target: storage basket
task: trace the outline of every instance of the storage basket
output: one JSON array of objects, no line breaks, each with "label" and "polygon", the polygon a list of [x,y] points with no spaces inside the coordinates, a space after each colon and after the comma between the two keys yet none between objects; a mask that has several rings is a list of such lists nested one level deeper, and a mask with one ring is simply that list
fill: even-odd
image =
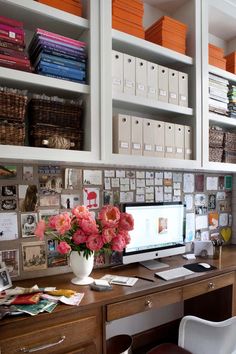
[{"label": "storage basket", "polygon": [[59,136],[69,140],[71,144],[71,145],[70,149],[77,150],[82,150],[83,144],[83,133],[81,130],[77,129],[57,127],[58,126],[48,125],[38,124],[30,128],[30,145],[36,147],[45,147],[44,141],[56,136]]},{"label": "storage basket", "polygon": [[225,131],[224,146],[227,151],[236,151],[236,133],[226,132]]},{"label": "storage basket", "polygon": [[27,102],[27,96],[22,94],[18,94],[11,92],[5,91],[1,91],[0,89],[0,105],[1,109],[0,112],[0,116],[4,118],[7,118],[8,122],[10,120],[16,120],[20,122],[23,122],[24,120]]},{"label": "storage basket", "polygon": [[236,151],[228,151],[226,150],[224,151],[223,162],[228,163],[236,163]]},{"label": "storage basket", "polygon": [[25,137],[25,125],[22,123],[16,123],[4,121],[0,121],[0,144],[5,145],[20,145],[20,146],[24,145]]},{"label": "storage basket", "polygon": [[65,103],[57,101],[50,100],[36,99],[31,99],[29,106],[29,115],[31,124],[46,124],[55,125],[63,127],[79,128],[81,126],[82,106],[78,103]]},{"label": "storage basket", "polygon": [[209,161],[220,162],[222,162],[223,154],[223,148],[209,147]]},{"label": "storage basket", "polygon": [[209,146],[212,147],[223,147],[224,139],[224,131],[211,128],[209,130]]}]

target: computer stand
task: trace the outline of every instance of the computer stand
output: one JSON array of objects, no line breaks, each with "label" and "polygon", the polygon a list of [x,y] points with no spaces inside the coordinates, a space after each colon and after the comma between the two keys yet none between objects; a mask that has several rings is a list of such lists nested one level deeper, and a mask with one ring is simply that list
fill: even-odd
[{"label": "computer stand", "polygon": [[145,267],[150,270],[155,270],[167,267],[169,267],[169,265],[165,263],[163,263],[154,259],[155,260],[150,260],[139,262],[139,264]]}]

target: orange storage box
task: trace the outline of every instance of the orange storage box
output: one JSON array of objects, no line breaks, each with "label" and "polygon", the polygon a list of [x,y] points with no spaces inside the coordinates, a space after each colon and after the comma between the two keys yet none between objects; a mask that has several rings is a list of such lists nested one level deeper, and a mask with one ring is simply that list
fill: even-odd
[{"label": "orange storage box", "polygon": [[144,39],[144,31],[142,27],[134,24],[132,24],[125,20],[121,19],[118,17],[113,16],[112,19],[112,28],[140,38]]},{"label": "orange storage box", "polygon": [[226,70],[226,59],[220,59],[210,56],[209,57],[209,64],[215,66],[224,70]]},{"label": "orange storage box", "polygon": [[225,55],[226,63],[226,70],[232,73],[236,74],[236,52],[233,52],[231,53],[226,56]]},{"label": "orange storage box", "polygon": [[81,17],[82,15],[82,7],[79,2],[77,5],[75,1],[70,1],[69,3],[69,0],[68,1],[54,0],[36,0],[39,2],[58,9]]},{"label": "orange storage box", "polygon": [[112,5],[112,15],[113,15],[122,19],[124,19],[130,22],[131,23],[137,24],[141,26],[142,26],[142,20],[143,16],[138,15],[131,12],[127,9],[123,9],[114,5]]},{"label": "orange storage box", "polygon": [[225,58],[224,57],[224,49],[221,48],[211,44],[208,44],[208,46],[209,56],[221,59]]}]

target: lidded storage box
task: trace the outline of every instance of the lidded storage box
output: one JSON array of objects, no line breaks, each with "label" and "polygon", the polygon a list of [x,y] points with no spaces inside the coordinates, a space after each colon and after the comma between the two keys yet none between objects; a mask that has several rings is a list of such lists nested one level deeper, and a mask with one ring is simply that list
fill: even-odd
[{"label": "lidded storage box", "polygon": [[27,92],[25,91],[3,87],[0,87],[0,108],[1,106],[0,115],[0,144],[13,145],[24,145],[25,135],[25,115],[27,103]]},{"label": "lidded storage box", "polygon": [[[56,97],[49,97],[45,95],[34,95],[29,104],[30,138],[30,144],[37,147],[47,146],[57,148],[80,150],[82,149],[83,136],[81,128],[82,114],[82,102],[78,100],[73,100],[63,99]],[[53,138],[54,145],[50,143]]]},{"label": "lidded storage box", "polygon": [[225,134],[223,130],[219,128],[213,126],[209,128],[209,161],[220,162],[222,162],[223,154],[223,150],[224,138]]}]

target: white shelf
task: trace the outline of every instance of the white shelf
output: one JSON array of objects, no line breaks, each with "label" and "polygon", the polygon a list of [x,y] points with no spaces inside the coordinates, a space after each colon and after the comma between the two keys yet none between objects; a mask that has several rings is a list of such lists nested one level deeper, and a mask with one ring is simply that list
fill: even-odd
[{"label": "white shelf", "polygon": [[1,85],[9,85],[12,87],[17,88],[26,89],[33,92],[40,92],[50,94],[57,94],[59,95],[64,94],[67,96],[71,96],[77,94],[89,94],[91,88],[87,85],[73,82],[67,80],[63,80],[32,73],[1,67],[0,68],[0,79]]},{"label": "white shelf", "polygon": [[204,166],[204,170],[212,171],[222,173],[228,172],[229,173],[235,173],[236,171],[236,164],[231,163],[217,162],[209,162]]},{"label": "white shelf", "polygon": [[216,75],[228,80],[231,82],[235,82],[236,84],[236,75],[225,70],[223,70],[217,67],[210,65],[209,66],[209,72]]},{"label": "white shelf", "polygon": [[113,49],[125,53],[132,55],[136,57],[140,57],[140,56],[144,59],[155,62],[158,60],[158,63],[167,65],[172,64],[178,64],[193,65],[193,59],[190,57],[164,47],[134,36],[112,29],[112,41]]},{"label": "white shelf", "polygon": [[184,115],[192,116],[193,114],[193,109],[191,108],[179,106],[164,102],[160,101],[152,100],[148,98],[137,96],[132,96],[122,93],[117,93],[113,92],[113,103],[115,106],[119,106],[119,108],[128,110],[132,108],[132,109],[137,110],[141,112],[154,113],[158,111],[161,112],[168,114],[170,113],[174,113]]},{"label": "white shelf", "polygon": [[50,6],[45,5],[32,0],[0,0],[1,16],[7,16],[20,21],[27,25],[27,29],[32,31],[39,27],[49,30],[53,30],[54,32],[63,34],[66,25],[66,36],[76,38],[85,30],[89,30],[89,22],[88,20],[63,11],[57,9]]},{"label": "white shelf", "polygon": [[216,114],[212,113],[209,112],[209,122],[218,124],[222,126],[223,127],[236,127],[236,119],[228,117],[221,116]]}]

